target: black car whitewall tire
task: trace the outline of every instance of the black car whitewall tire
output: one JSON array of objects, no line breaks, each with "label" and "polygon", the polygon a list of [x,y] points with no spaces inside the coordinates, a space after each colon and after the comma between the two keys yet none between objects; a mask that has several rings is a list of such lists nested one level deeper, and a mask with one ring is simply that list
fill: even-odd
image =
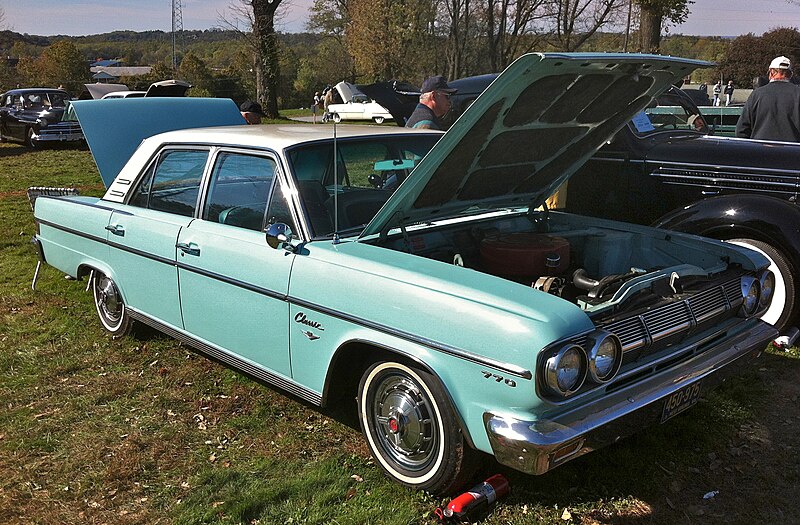
[{"label": "black car whitewall tire", "polygon": [[379,116],[378,117],[374,117],[373,119],[376,124],[381,124],[385,121],[385,117]]},{"label": "black car whitewall tire", "polygon": [[26,146],[33,149],[37,148],[37,144],[34,139],[35,131],[31,126],[26,129],[25,144]]},{"label": "black car whitewall tire", "polygon": [[99,272],[95,272],[92,278],[92,287],[94,300],[97,313],[101,323],[106,331],[116,337],[124,335],[130,332],[133,322],[128,313],[121,295],[114,281],[109,277]]},{"label": "black car whitewall tire", "polygon": [[397,362],[388,361],[374,364],[363,374],[358,391],[358,407],[360,424],[371,452],[381,467],[390,477],[406,486],[439,494],[449,493],[463,485],[474,470],[472,458],[477,454],[466,444],[453,410],[438,380],[430,374]]},{"label": "black car whitewall tire", "polygon": [[775,291],[771,305],[761,317],[764,321],[774,325],[780,329],[787,327],[796,316],[796,286],[795,277],[790,264],[780,251],[768,244],[759,240],[741,238],[729,240],[730,243],[748,248],[760,253],[768,259],[770,263],[769,269],[775,274]]},{"label": "black car whitewall tire", "polygon": [[332,117],[335,123],[339,123],[342,121],[342,117],[337,113],[334,113]]}]

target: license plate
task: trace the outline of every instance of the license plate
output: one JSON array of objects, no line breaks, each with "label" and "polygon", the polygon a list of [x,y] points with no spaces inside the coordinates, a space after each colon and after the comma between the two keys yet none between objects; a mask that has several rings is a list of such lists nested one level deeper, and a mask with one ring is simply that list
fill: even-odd
[{"label": "license plate", "polygon": [[701,390],[700,386],[700,382],[695,382],[680,389],[667,397],[663,409],[661,421],[662,423],[695,405],[699,399]]}]

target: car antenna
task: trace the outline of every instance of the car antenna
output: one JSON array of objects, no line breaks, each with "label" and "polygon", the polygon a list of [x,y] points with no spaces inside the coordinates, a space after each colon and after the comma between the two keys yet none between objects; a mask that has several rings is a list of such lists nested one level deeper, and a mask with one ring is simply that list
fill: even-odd
[{"label": "car antenna", "polygon": [[333,244],[335,245],[340,243],[340,239],[338,229],[338,192],[338,163],[337,140],[337,125],[334,119],[333,128],[333,156],[334,192],[334,223]]}]

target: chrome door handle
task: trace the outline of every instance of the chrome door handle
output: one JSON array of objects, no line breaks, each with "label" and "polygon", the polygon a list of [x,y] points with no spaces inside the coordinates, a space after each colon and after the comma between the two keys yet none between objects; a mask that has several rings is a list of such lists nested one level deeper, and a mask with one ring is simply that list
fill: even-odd
[{"label": "chrome door handle", "polygon": [[704,190],[700,193],[704,196],[715,196],[720,194],[721,193],[720,190]]},{"label": "chrome door handle", "polygon": [[176,247],[184,253],[189,255],[198,256],[200,255],[200,248],[196,244],[192,243],[176,243]]},{"label": "chrome door handle", "polygon": [[109,225],[105,227],[105,229],[115,235],[119,236],[123,236],[125,235],[125,231],[123,226],[117,224],[115,225]]}]

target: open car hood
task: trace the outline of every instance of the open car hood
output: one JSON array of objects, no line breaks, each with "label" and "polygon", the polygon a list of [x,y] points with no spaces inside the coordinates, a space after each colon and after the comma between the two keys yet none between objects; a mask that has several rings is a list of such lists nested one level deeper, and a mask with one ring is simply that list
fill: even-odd
[{"label": "open car hood", "polygon": [[122,100],[95,100],[73,101],[71,106],[80,124],[105,186],[109,186],[141,142],[146,138],[162,132],[191,128],[230,125],[245,125],[244,120],[235,103],[230,99],[192,98],[174,97],[170,98],[154,97],[150,98],[133,98]]},{"label": "open car hood", "polygon": [[400,226],[514,207],[539,206],[609,138],[678,78],[685,76],[698,67],[709,66],[706,62],[653,55],[605,54],[529,54],[522,56],[501,73],[461,116],[418,165],[363,231],[361,237],[382,233]]}]

